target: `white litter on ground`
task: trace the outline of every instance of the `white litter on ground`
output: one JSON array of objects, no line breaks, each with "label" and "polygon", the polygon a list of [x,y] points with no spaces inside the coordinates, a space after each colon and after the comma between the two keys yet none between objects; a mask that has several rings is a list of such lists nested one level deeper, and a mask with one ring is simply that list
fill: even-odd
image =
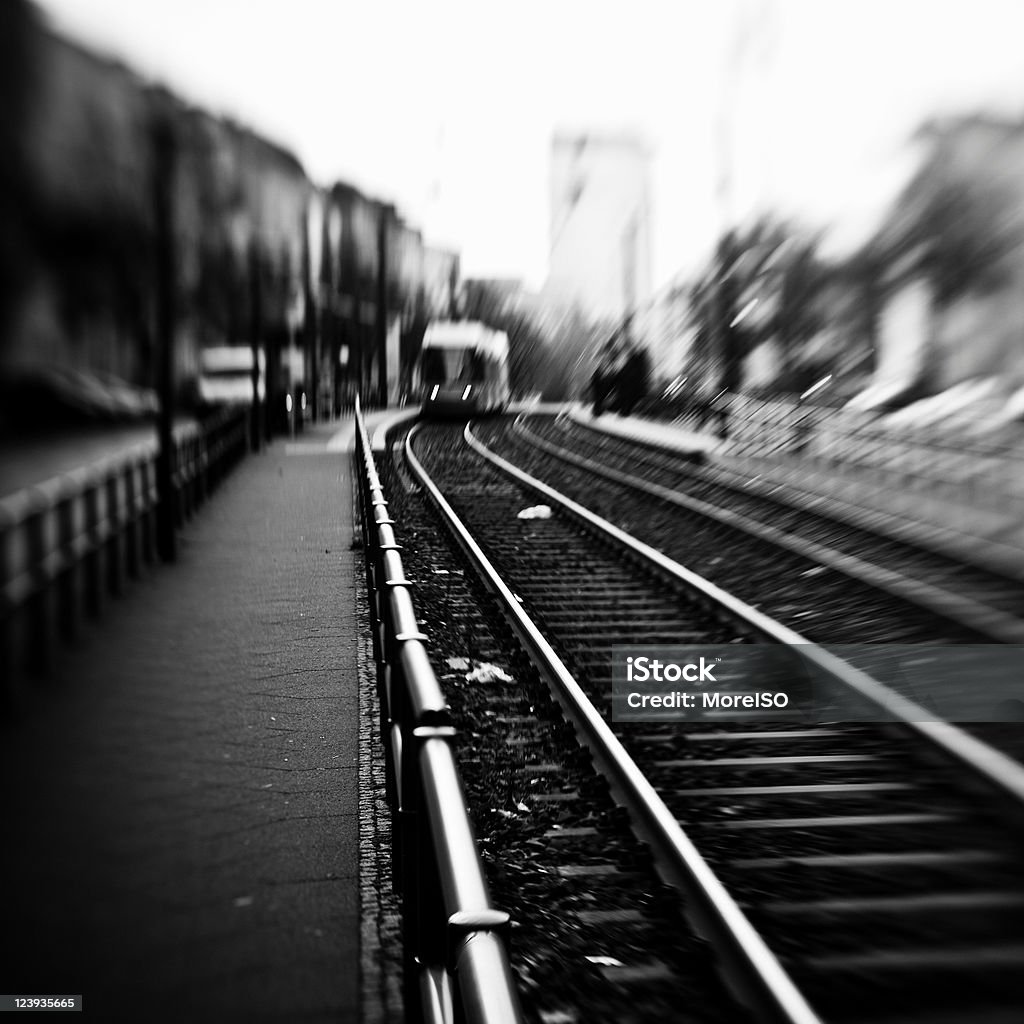
[{"label": "white litter on ground", "polygon": [[517,518],[525,520],[532,519],[549,519],[552,515],[552,511],[550,507],[542,504],[525,508],[517,514]]},{"label": "white litter on ground", "polygon": [[513,682],[513,678],[498,666],[490,663],[483,663],[471,672],[467,673],[466,680],[470,682],[482,683],[499,682],[505,682],[509,683]]}]

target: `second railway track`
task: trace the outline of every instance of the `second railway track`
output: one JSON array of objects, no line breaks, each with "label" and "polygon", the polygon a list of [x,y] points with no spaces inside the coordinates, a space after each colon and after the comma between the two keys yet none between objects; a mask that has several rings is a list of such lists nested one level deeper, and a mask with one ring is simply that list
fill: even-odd
[{"label": "second railway track", "polygon": [[[512,429],[501,426],[482,427],[482,434],[505,456],[552,479],[552,466],[561,464],[567,491],[581,494],[573,485],[573,466],[583,471],[583,478],[592,481],[602,475],[606,483],[646,494],[653,507],[671,507],[672,529],[660,529],[657,521],[651,524],[652,543],[659,546],[678,544],[681,522],[693,527],[706,546],[718,546],[724,537],[732,549],[738,544],[776,549],[780,576],[789,576],[783,592],[813,592],[812,574],[828,573],[825,585],[834,592],[841,578],[858,593],[857,608],[868,610],[878,606],[878,620],[891,630],[894,618],[886,609],[902,605],[907,640],[914,642],[929,638],[922,633],[930,617],[936,639],[982,643],[1024,643],[1024,583],[996,570],[953,558],[918,541],[897,538],[826,512],[820,502],[787,500],[768,482],[743,480],[720,467],[699,465],[679,454],[597,430],[563,416],[518,417]],[[801,626],[803,632],[820,633],[819,614],[810,614]],[[834,631],[837,625],[828,621],[822,640],[848,642]],[[867,638],[862,613],[855,625],[858,641]],[[899,637],[889,634],[877,637],[895,643]]]},{"label": "second railway track", "polygon": [[[687,841],[692,840],[720,883],[755,925],[755,945],[763,939],[798,990],[823,1020],[1012,1020],[1024,1004],[1016,967],[1024,953],[1024,882],[1020,873],[1019,809],[1020,771],[993,752],[984,780],[975,761],[988,758],[985,747],[953,730],[831,723],[783,727],[750,723],[608,723]],[[538,497],[482,464],[447,428],[427,427],[417,441],[417,453],[515,595],[511,599],[532,616],[602,717],[609,720],[611,645],[619,643],[765,642],[757,620],[746,622],[740,613],[640,565],[556,510],[549,519],[517,518]],[[710,932],[719,931],[692,885],[687,899]],[[513,734],[532,714],[490,711],[505,720]],[[674,874],[649,827],[644,833],[668,878]],[[555,804],[572,805],[582,785],[569,783]],[[560,770],[550,766],[533,773],[550,783]],[[613,776],[611,784],[625,804],[623,782]],[[1003,771],[1013,778],[995,795]]]}]

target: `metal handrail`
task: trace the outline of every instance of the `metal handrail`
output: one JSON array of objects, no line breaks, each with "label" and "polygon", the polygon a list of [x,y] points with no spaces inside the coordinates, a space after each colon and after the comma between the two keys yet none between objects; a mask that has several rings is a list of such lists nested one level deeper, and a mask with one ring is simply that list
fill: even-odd
[{"label": "metal handrail", "polygon": [[362,410],[357,398],[354,459],[372,628],[389,802],[396,819],[395,880],[402,894],[406,1008],[407,1019],[442,1024],[521,1024],[522,1014],[506,947],[510,916],[492,907],[452,746],[455,733],[445,698],[429,660],[411,596],[412,582],[406,578],[394,528],[374,460]]},{"label": "metal handrail", "polygon": [[[98,615],[106,594],[120,594],[125,578],[138,577],[142,565],[157,562],[156,520],[159,497],[156,478],[158,442],[155,438],[137,443],[116,454],[56,476],[0,499],[0,677],[5,681],[0,706],[14,701],[13,679],[24,673],[42,674],[50,667],[57,639],[70,639],[77,633],[83,614]],[[177,467],[171,499],[178,526],[193,512],[224,472],[247,449],[245,416],[230,409],[201,425],[189,425],[175,430],[173,464]]]}]

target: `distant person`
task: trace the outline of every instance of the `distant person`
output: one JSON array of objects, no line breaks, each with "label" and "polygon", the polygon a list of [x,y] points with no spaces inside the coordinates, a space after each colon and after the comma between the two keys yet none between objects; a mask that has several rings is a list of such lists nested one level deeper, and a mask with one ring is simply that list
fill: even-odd
[{"label": "distant person", "polygon": [[616,360],[617,356],[615,338],[607,341],[600,353],[591,378],[591,395],[593,403],[593,416],[599,416],[607,409],[614,406],[613,397],[616,381]]},{"label": "distant person", "polygon": [[640,345],[634,345],[627,348],[619,375],[620,387],[620,397],[619,408],[623,415],[631,415],[637,404],[646,396],[649,373],[649,365],[646,351]]},{"label": "distant person", "polygon": [[600,362],[596,364],[592,373],[590,386],[593,411],[593,416],[598,418],[603,412],[606,399],[606,380],[602,365]]}]

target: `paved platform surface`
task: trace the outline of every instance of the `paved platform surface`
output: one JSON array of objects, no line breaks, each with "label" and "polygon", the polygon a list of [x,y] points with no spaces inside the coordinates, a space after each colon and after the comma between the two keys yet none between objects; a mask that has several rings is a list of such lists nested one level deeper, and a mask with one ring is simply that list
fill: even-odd
[{"label": "paved platform surface", "polygon": [[863,466],[827,467],[814,459],[784,452],[771,457],[731,454],[728,443],[711,434],[676,424],[608,414],[595,418],[585,409],[576,409],[573,417],[607,432],[645,440],[682,451],[705,453],[708,465],[755,484],[760,489],[830,513],[842,519],[925,544],[1024,580],[1024,506],[999,508],[985,501],[985,493],[974,493],[952,481],[935,480],[929,487],[900,473],[898,469],[873,469]]},{"label": "paved platform surface", "polygon": [[83,995],[86,1013],[98,1020],[352,1022],[359,1018],[358,646],[348,449],[351,421],[310,427],[297,442],[279,441],[239,466],[181,535],[177,565],[158,568],[128,589],[71,651],[60,655],[56,674],[19,720],[4,726],[0,754],[4,782],[2,868],[5,953],[0,961],[0,992]]}]

